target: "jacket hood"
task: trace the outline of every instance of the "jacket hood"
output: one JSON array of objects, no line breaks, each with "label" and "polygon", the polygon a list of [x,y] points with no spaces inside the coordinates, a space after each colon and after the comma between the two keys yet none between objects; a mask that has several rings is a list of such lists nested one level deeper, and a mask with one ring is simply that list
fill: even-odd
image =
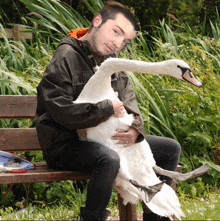
[{"label": "jacket hood", "polygon": [[[69,36],[67,37],[60,41],[60,42],[58,46],[58,47],[62,45],[67,44],[71,46],[76,50],[79,49],[81,51],[86,45],[87,50],[91,55],[93,52],[91,48],[89,43],[86,41],[80,41],[77,39],[71,36]],[[83,48],[81,47],[84,46]]]},{"label": "jacket hood", "polygon": [[100,66],[99,62],[97,63],[96,65],[96,60],[98,60],[98,59],[92,49],[88,41],[81,41],[71,36],[69,36],[60,41],[58,47],[65,45],[69,45],[78,53],[91,65],[91,69],[95,70],[94,69],[98,63]]},{"label": "jacket hood", "polygon": [[90,55],[94,53],[88,41],[79,41],[78,39],[84,35],[88,32],[89,28],[79,28],[75,29],[72,29],[68,35],[68,37],[67,37],[60,42],[58,48],[60,45],[67,44],[71,46],[76,50],[79,52],[80,51],[76,49],[80,49],[81,52],[81,48],[87,55],[91,54]]},{"label": "jacket hood", "polygon": [[59,46],[63,44],[68,44],[74,47],[79,45],[79,40],[77,40],[88,32],[89,28],[78,28],[76,29],[72,29],[68,35],[68,37],[64,39],[60,42]]}]

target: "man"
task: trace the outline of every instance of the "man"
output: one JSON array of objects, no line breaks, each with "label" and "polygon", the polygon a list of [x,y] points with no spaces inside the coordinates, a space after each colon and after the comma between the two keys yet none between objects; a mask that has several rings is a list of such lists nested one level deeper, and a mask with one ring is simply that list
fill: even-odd
[{"label": "man", "polygon": [[[129,44],[135,36],[138,27],[133,16],[125,7],[118,3],[114,2],[109,2],[94,18],[89,29],[80,29],[71,31],[70,36],[61,41],[53,57],[44,74],[43,78],[38,87],[38,102],[36,114],[36,125],[39,141],[42,148],[45,160],[50,168],[88,172],[92,174],[88,187],[86,206],[81,209],[81,218],[84,220],[105,220],[109,213],[106,209],[108,203],[110,199],[115,179],[118,173],[120,165],[120,160],[118,154],[107,147],[93,142],[81,141],[77,134],[77,129],[82,129],[96,126],[110,117],[124,117],[125,108],[129,113],[134,113],[135,119],[128,131],[118,131],[112,139],[117,139],[119,144],[124,144],[125,148],[136,142],[140,142],[145,138],[144,125],[136,102],[135,95],[130,85],[128,76],[123,72],[115,73],[112,77],[112,86],[114,90],[118,92],[119,99],[123,102],[112,103],[110,100],[105,100],[96,104],[87,103],[81,104],[72,104],[76,99],[89,79],[94,73],[95,66],[100,65],[108,56],[115,56]],[[175,170],[179,159],[180,151],[180,145],[176,142],[170,139],[151,136],[147,136],[147,140],[151,147],[158,165],[169,170]],[[160,219],[156,214],[150,213],[145,209],[144,217],[150,220]],[[167,178],[167,183],[171,184],[172,180]]]}]

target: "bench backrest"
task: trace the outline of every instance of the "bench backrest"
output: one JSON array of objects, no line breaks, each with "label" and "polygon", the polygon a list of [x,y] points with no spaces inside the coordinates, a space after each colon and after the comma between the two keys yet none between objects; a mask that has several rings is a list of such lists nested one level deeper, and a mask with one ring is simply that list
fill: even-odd
[{"label": "bench backrest", "polygon": [[[35,128],[0,128],[0,150],[13,152],[20,151],[30,151],[41,150],[38,140],[36,130]],[[12,95],[14,96],[0,96],[0,119],[32,119],[35,117],[35,113],[37,104],[37,96],[18,96]]]}]

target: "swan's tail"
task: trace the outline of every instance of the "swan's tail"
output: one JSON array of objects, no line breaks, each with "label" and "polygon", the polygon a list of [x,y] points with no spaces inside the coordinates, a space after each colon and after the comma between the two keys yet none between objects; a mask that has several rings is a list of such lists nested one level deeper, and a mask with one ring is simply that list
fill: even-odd
[{"label": "swan's tail", "polygon": [[168,217],[171,220],[173,220],[174,215],[176,217],[175,221],[177,219],[181,220],[182,219],[180,218],[185,216],[182,210],[177,196],[176,195],[175,191],[169,186],[166,184],[164,184],[161,191],[158,192],[148,204],[148,202],[144,202],[147,206],[152,212],[157,214],[160,216]]},{"label": "swan's tail", "polygon": [[[124,180],[119,177],[119,178],[116,179],[116,186],[115,186],[119,194],[123,197],[123,203],[125,206],[128,202],[134,204],[138,204],[139,200],[143,201],[152,212],[158,214],[158,215],[163,217],[167,217],[172,220],[174,215],[177,219],[180,219],[181,221],[181,217],[185,215],[184,214],[181,209],[181,207],[177,196],[174,190],[169,186],[163,182],[160,183],[159,179],[158,178],[159,183],[155,184],[153,189],[152,186],[147,187],[147,193],[146,191],[142,191],[142,189],[146,190],[145,187],[140,186],[138,185],[137,187],[136,183],[132,184],[132,182],[128,182]],[[161,190],[156,190],[159,189]],[[148,198],[145,197],[147,196]]]},{"label": "swan's tail", "polygon": [[151,186],[147,186],[139,185],[136,181],[132,180],[129,180],[129,182],[137,188],[142,189],[140,190],[144,191],[145,195],[145,200],[147,203],[150,202],[153,197],[160,191],[163,186],[163,184],[167,181],[163,181]]}]

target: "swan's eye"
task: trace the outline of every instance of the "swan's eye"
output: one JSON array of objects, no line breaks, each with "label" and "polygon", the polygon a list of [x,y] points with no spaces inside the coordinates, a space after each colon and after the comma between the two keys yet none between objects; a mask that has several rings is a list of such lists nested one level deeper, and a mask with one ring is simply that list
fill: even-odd
[{"label": "swan's eye", "polygon": [[192,79],[193,77],[192,72],[193,71],[189,70],[189,75]]}]

